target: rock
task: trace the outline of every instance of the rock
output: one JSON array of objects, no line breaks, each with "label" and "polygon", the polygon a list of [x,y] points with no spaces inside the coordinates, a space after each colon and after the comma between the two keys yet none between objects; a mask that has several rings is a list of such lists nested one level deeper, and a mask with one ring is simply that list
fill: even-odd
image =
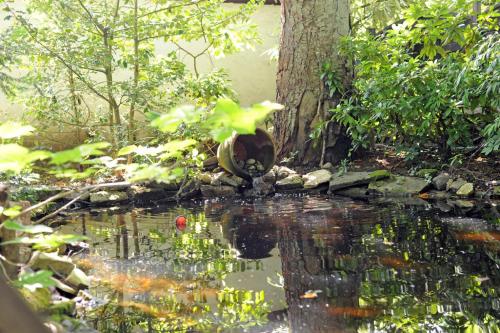
[{"label": "rock", "polygon": [[248,159],[246,162],[247,165],[252,165],[256,163],[256,160],[254,159]]},{"label": "rock", "polygon": [[330,180],[332,177],[332,173],[328,170],[324,169],[320,169],[306,174],[302,176],[304,183],[303,187],[307,189],[310,189],[315,188],[322,184],[330,182]]},{"label": "rock", "polygon": [[470,209],[474,207],[474,202],[469,200],[456,200],[451,202],[458,207],[464,209]]},{"label": "rock", "polygon": [[178,199],[188,199],[194,197],[199,194],[200,190],[200,182],[198,179],[194,178],[189,180],[188,179],[187,183],[182,186],[176,194]]},{"label": "rock", "polygon": [[268,183],[264,181],[263,177],[258,177],[253,179],[251,192],[252,190],[251,196],[255,196],[259,197],[262,196],[266,196],[272,193],[274,193],[274,187],[272,183]]},{"label": "rock", "polygon": [[70,257],[66,256],[59,256],[56,252],[50,253],[40,252],[36,251],[28,263],[28,266],[34,269],[48,269],[54,271],[60,275],[64,276],[68,276],[73,270],[75,266]]},{"label": "rock", "polygon": [[449,198],[450,196],[451,195],[447,192],[443,191],[433,191],[435,190],[428,192],[429,199],[438,200],[445,200]]},{"label": "rock", "polygon": [[241,178],[236,176],[231,176],[227,174],[224,172],[220,172],[220,173],[213,175],[212,180],[209,184],[215,186],[219,186],[224,184],[230,186],[237,187],[243,184],[244,180],[244,179]]},{"label": "rock", "polygon": [[[329,188],[330,192],[336,191],[340,189],[362,185],[366,185],[370,183],[374,178],[372,173],[366,172],[347,172],[340,176],[332,175]],[[380,179],[380,175],[374,175]],[[389,177],[388,173],[385,178]]]},{"label": "rock", "polygon": [[331,171],[333,170],[333,164],[330,162],[328,162],[324,164],[321,167],[321,169],[325,169]]},{"label": "rock", "polygon": [[297,172],[284,166],[278,166],[276,172],[277,180],[281,180],[291,175],[293,175],[297,174]]},{"label": "rock", "polygon": [[451,179],[450,175],[447,173],[441,173],[432,179],[432,184],[437,190],[441,191],[446,190],[448,181]]},{"label": "rock", "polygon": [[496,197],[500,197],[500,187],[498,184],[497,186],[493,186],[493,189],[492,196]]},{"label": "rock", "polygon": [[276,182],[276,188],[282,190],[292,189],[301,188],[303,187],[303,180],[301,176],[297,174],[291,174],[285,178],[281,179]]},{"label": "rock", "polygon": [[168,183],[162,182],[158,182],[154,181],[146,184],[147,187],[156,188],[163,189],[161,190],[168,191],[175,191],[179,190],[180,186],[180,184],[174,181]]},{"label": "rock", "polygon": [[73,286],[77,287],[78,289],[82,289],[90,286],[90,280],[88,276],[81,270],[79,268],[75,267],[68,276],[65,280],[65,282],[67,282]]},{"label": "rock", "polygon": [[437,201],[435,205],[439,210],[446,213],[452,211],[453,209],[454,208],[450,205],[442,201]]},{"label": "rock", "polygon": [[199,174],[198,174],[197,178],[201,183],[206,185],[210,185],[214,177],[213,174],[204,172]]},{"label": "rock", "polygon": [[98,191],[100,192],[95,192],[90,194],[90,202],[96,204],[110,203],[114,203],[128,200],[129,198],[128,194],[126,192],[112,191]]},{"label": "rock", "polygon": [[233,174],[230,178],[234,185],[235,183],[237,187],[245,186],[249,183],[246,180],[238,176],[234,175]]},{"label": "rock", "polygon": [[212,156],[203,161],[203,170],[212,170],[218,166],[218,160],[216,156]]},{"label": "rock", "polygon": [[388,196],[403,196],[416,195],[420,193],[426,189],[429,185],[426,180],[419,178],[415,177],[401,176],[395,176],[388,179],[375,181],[371,182],[368,187],[369,189]]},{"label": "rock", "polygon": [[460,178],[459,178],[455,180],[450,179],[447,183],[446,189],[451,192],[456,193],[460,187],[467,183],[464,179]]},{"label": "rock", "polygon": [[438,172],[438,171],[439,170],[430,168],[428,169],[421,169],[416,172],[415,175],[422,178],[434,177]]},{"label": "rock", "polygon": [[467,197],[471,196],[474,192],[474,187],[472,183],[466,183],[460,187],[457,191],[456,194],[459,196],[463,197]]},{"label": "rock", "polygon": [[208,198],[225,197],[233,197],[236,195],[236,191],[234,187],[230,186],[201,185],[200,189],[203,196],[204,197]]},{"label": "rock", "polygon": [[262,176],[262,178],[264,182],[274,184],[276,181],[276,172],[275,174],[274,170],[270,170],[270,171]]},{"label": "rock", "polygon": [[136,185],[132,185],[129,191],[129,195],[133,201],[141,204],[145,204],[150,203],[164,199],[166,197],[166,193],[163,189],[159,188],[152,188]]},{"label": "rock", "polygon": [[368,198],[372,196],[369,191],[367,187],[349,187],[351,188],[346,188],[335,191],[334,195],[338,195],[347,197],[355,199],[364,199]]}]

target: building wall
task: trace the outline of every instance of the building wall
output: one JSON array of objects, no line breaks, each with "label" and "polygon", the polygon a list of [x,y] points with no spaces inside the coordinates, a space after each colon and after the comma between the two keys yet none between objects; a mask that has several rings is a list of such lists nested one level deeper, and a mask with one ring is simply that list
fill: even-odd
[{"label": "building wall", "polygon": [[[276,62],[270,60],[269,55],[263,53],[279,44],[280,11],[279,5],[266,5],[261,8],[253,15],[252,20],[257,25],[262,43],[255,46],[253,50],[245,50],[239,53],[231,55],[218,59],[213,58],[207,55],[198,60],[198,68],[201,73],[205,73],[215,69],[224,68],[228,73],[233,87],[238,94],[239,100],[243,105],[248,105],[262,101],[275,99],[275,82]],[[0,92],[0,119],[17,118],[22,114],[22,106],[13,104]],[[157,47],[158,54],[164,54],[171,50],[164,42],[158,42]],[[198,43],[194,42],[186,45],[189,50],[195,52],[201,49],[203,43]],[[0,31],[8,25],[8,21],[0,20]],[[186,63],[192,67],[191,60],[187,55],[185,58]],[[231,7],[238,6],[237,4],[225,4],[224,6]],[[25,1],[15,1],[21,3]]]}]

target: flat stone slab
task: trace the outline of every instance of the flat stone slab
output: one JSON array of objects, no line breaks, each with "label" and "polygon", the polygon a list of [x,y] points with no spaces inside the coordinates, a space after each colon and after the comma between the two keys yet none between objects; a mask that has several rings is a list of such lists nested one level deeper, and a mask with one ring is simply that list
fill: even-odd
[{"label": "flat stone slab", "polygon": [[421,178],[404,176],[395,176],[387,179],[374,181],[369,184],[368,188],[372,190],[388,196],[406,196],[417,195],[426,189],[430,185],[427,181]]},{"label": "flat stone slab", "polygon": [[100,192],[95,192],[90,194],[90,202],[96,204],[101,203],[118,202],[125,201],[129,199],[127,192],[113,191],[98,191]]},{"label": "flat stone slab", "polygon": [[324,169],[320,169],[306,174],[302,176],[304,183],[303,187],[307,189],[310,189],[315,188],[322,184],[330,182],[330,180],[332,177],[332,173],[328,170]]},{"label": "flat stone slab", "polygon": [[303,186],[303,181],[301,176],[297,174],[292,174],[283,179],[277,181],[276,184],[276,188],[280,190],[287,190],[291,189],[302,188]]},{"label": "flat stone slab", "polygon": [[201,192],[203,196],[204,197],[208,198],[223,197],[233,197],[237,195],[235,188],[231,186],[227,186],[223,185],[219,186],[209,185],[201,185]]},{"label": "flat stone slab", "polygon": [[371,172],[347,172],[340,176],[335,176],[334,174],[331,178],[329,188],[330,191],[334,191],[346,188],[369,184],[372,180],[376,179],[380,179],[389,178],[389,174],[380,176],[375,175]]}]

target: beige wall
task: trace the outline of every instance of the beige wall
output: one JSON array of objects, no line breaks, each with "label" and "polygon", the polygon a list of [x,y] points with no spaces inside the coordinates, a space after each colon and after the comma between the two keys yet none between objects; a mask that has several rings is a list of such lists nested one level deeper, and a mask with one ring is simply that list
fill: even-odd
[{"label": "beige wall", "polygon": [[[248,105],[266,100],[275,100],[275,81],[276,63],[270,60],[268,55],[262,54],[267,50],[277,46],[279,39],[280,15],[280,10],[279,6],[273,5],[266,5],[259,9],[253,16],[252,20],[258,27],[259,33],[262,40],[262,44],[258,45],[252,50],[245,50],[239,53],[218,59],[208,56],[204,56],[198,60],[198,67],[200,72],[205,73],[214,69],[224,68],[228,73],[231,81],[233,89],[237,92],[239,100],[242,105]],[[19,119],[22,114],[22,105],[15,105],[8,101],[4,95],[0,92],[0,120],[11,119]],[[157,43],[157,50],[158,54],[164,54],[171,49],[164,43]],[[204,46],[197,42],[186,45],[190,51],[195,52]],[[6,21],[0,19],[0,30],[6,26]],[[187,56],[183,58],[188,65],[192,64],[191,59]],[[237,4],[225,4],[224,6],[231,7],[238,6]],[[16,5],[25,1],[17,0]]]}]

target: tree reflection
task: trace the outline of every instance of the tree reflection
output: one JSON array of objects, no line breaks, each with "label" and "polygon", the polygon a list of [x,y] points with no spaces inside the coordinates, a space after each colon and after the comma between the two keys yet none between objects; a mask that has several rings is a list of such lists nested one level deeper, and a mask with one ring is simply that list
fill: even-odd
[{"label": "tree reflection", "polygon": [[[165,223],[155,228],[142,228],[136,213],[130,213],[130,219],[132,231],[130,236],[127,227],[128,217],[121,214],[111,218],[115,220],[114,235],[115,260],[112,266],[104,260],[100,262],[98,258],[94,258],[94,273],[101,283],[95,289],[97,295],[106,295],[111,298],[105,306],[97,308],[90,314],[85,314],[85,319],[94,321],[98,330],[104,332],[129,332],[140,329],[149,332],[179,332],[200,331],[212,332],[218,330],[250,327],[266,323],[269,307],[262,290],[252,291],[224,287],[223,278],[245,264],[237,258],[238,253],[231,248],[222,238],[214,237],[212,228],[202,212],[193,213],[185,211],[181,213],[189,220],[188,227],[183,231],[176,230],[171,214],[166,215]],[[100,228],[98,232],[89,227],[87,231],[91,238],[105,234]],[[134,243],[134,257],[130,258],[128,254],[129,235]],[[154,262],[160,262],[160,258],[165,266],[165,270],[154,268]],[[132,265],[141,261],[146,270],[139,274],[139,267]],[[141,250],[141,237],[144,233],[148,234],[143,245],[147,250]],[[164,273],[155,274],[156,270]]]}]

